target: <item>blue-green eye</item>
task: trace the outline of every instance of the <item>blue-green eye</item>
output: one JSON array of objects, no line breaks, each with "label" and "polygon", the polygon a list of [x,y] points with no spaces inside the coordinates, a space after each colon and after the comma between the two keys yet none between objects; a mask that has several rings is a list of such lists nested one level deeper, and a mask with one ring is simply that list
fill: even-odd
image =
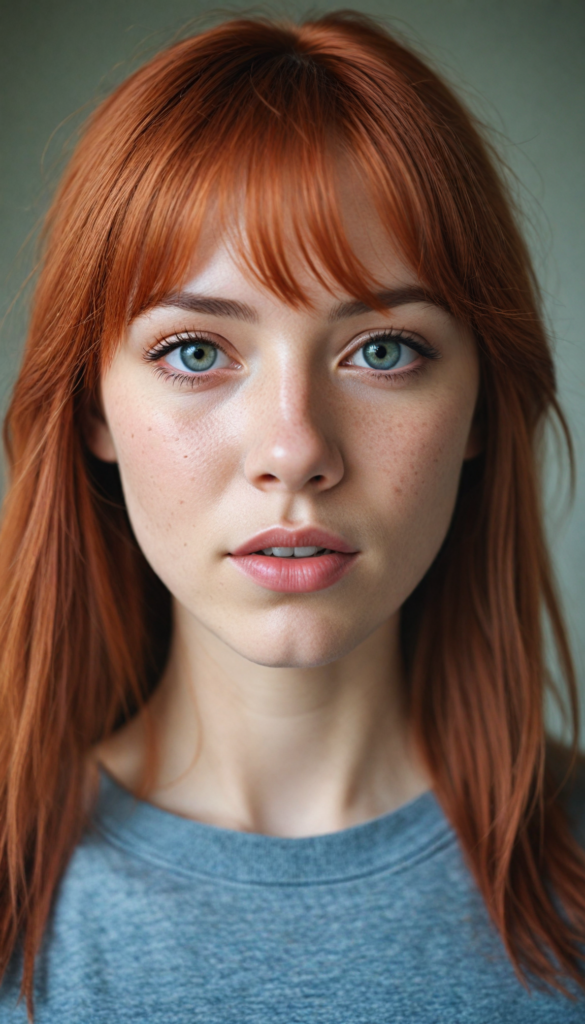
[{"label": "blue-green eye", "polygon": [[399,362],[401,345],[394,340],[381,340],[373,340],[363,347],[364,361],[374,369],[387,370],[391,369]]},{"label": "blue-green eye", "polygon": [[390,334],[373,337],[352,354],[349,360],[351,364],[381,371],[387,371],[395,369],[401,369],[417,359],[417,353],[411,348]]},{"label": "blue-green eye", "polygon": [[230,361],[226,354],[215,344],[209,341],[195,338],[172,349],[166,356],[167,363],[174,369],[184,372],[199,373],[215,368],[216,369],[223,368],[229,365]]},{"label": "blue-green eye", "polygon": [[206,342],[198,342],[182,345],[177,351],[181,362],[186,369],[193,371],[202,371],[210,369],[217,360],[217,355],[218,351],[216,346]]}]

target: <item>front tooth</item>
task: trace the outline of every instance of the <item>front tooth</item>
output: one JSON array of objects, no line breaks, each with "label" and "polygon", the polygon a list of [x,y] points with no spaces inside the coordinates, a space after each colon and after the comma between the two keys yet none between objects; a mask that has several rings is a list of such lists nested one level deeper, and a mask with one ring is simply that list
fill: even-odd
[{"label": "front tooth", "polygon": [[266,548],[268,549],[263,549],[262,552],[265,555],[272,555],[273,553],[273,548]]},{"label": "front tooth", "polygon": [[282,547],[273,547],[272,551],[275,556],[280,557],[292,557],[294,552],[294,548]]},{"label": "front tooth", "polygon": [[319,549],[315,546],[310,547],[294,547],[294,556],[298,558],[305,557],[309,557],[315,555]]}]

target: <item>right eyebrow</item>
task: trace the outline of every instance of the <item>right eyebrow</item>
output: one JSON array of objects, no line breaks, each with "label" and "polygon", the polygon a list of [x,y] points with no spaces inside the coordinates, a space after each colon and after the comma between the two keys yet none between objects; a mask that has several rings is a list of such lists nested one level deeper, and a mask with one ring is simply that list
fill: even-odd
[{"label": "right eyebrow", "polygon": [[199,295],[189,292],[178,292],[169,294],[160,301],[156,303],[157,307],[170,308],[175,308],[187,311],[222,317],[229,317],[249,323],[258,323],[259,319],[256,311],[246,304],[238,301]]},{"label": "right eyebrow", "polygon": [[[418,285],[407,285],[379,292],[376,296],[384,307],[391,309],[404,305],[420,303],[434,305],[440,305],[429,291]],[[337,304],[331,311],[329,317],[330,323],[372,312],[372,308],[357,299]]]}]

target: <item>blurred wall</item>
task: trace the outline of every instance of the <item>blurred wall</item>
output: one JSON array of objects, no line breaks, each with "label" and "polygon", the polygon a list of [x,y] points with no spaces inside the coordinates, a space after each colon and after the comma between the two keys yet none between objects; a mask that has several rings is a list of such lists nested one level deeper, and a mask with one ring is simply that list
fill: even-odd
[{"label": "blurred wall", "polygon": [[[576,440],[579,478],[576,502],[569,514],[562,510],[557,461],[551,457],[548,476],[549,533],[575,648],[582,689],[585,697],[585,300],[583,273],[585,261],[585,4],[580,0],[376,0],[354,0],[353,7],[386,20],[441,70],[484,121],[493,126],[500,151],[522,183],[520,194],[536,266],[546,293],[548,313],[555,337],[561,397]],[[31,240],[47,203],[75,129],[95,102],[192,19],[197,31],[201,16],[220,7],[200,0],[4,0],[0,9],[0,319],[0,413],[4,410],[18,364],[27,315],[28,291],[16,296],[33,263],[34,247]],[[294,1],[253,8],[233,2],[228,11],[250,10],[299,16],[310,7]],[[314,11],[342,6],[342,2],[320,4]]]}]

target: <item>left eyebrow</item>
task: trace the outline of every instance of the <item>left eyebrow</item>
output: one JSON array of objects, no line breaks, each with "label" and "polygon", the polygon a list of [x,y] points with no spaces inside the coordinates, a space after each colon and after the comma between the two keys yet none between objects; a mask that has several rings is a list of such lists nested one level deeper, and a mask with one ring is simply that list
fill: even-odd
[{"label": "left eyebrow", "polygon": [[158,308],[176,308],[191,312],[206,314],[221,317],[229,317],[251,323],[258,323],[258,316],[256,311],[246,304],[238,301],[214,297],[198,295],[190,292],[182,292],[169,294],[157,303]]},{"label": "left eyebrow", "polygon": [[[406,304],[421,303],[440,306],[436,299],[430,293],[420,286],[407,286],[380,292],[376,296],[382,305],[390,309]],[[373,311],[371,307],[361,301],[356,300],[340,303],[333,307],[328,318],[330,322],[336,322],[350,317],[362,315]]]}]

